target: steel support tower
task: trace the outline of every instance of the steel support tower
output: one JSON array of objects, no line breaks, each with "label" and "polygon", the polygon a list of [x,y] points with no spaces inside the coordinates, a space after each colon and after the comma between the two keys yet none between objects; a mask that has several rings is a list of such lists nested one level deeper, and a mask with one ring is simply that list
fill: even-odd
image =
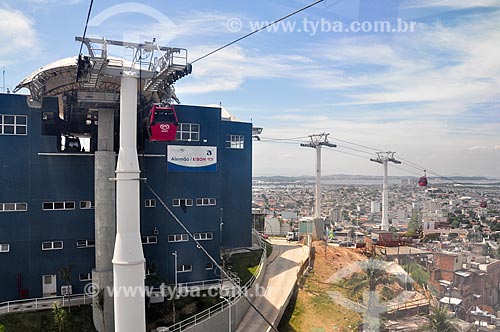
[{"label": "steel support tower", "polygon": [[383,165],[384,169],[383,181],[382,202],[382,213],[381,230],[385,231],[389,231],[388,208],[388,162],[391,162],[395,164],[401,164],[401,162],[395,159],[394,156],[395,152],[377,152],[377,158],[371,158],[369,160]]}]

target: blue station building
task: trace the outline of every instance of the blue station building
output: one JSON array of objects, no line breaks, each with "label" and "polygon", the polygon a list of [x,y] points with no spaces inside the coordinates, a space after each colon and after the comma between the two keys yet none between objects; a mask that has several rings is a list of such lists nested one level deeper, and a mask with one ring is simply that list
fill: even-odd
[{"label": "blue station building", "polygon": [[[94,155],[97,145],[97,118],[88,113],[84,115],[85,136],[77,137],[65,135],[57,128],[71,119],[62,118],[60,97],[44,97],[38,107],[30,107],[29,96],[17,94],[0,94],[0,243],[0,302],[28,298],[61,295],[66,282],[61,277],[60,270],[71,266],[72,294],[82,293],[86,284],[90,283],[95,265],[94,181]],[[141,175],[167,206],[219,263],[222,250],[251,246],[251,192],[252,124],[236,121],[218,107],[175,105],[178,121],[177,139],[169,142],[150,142],[138,125],[138,147]],[[221,273],[167,211],[161,202],[142,181],[141,188],[141,233],[146,264],[145,275],[151,274],[166,284],[173,284],[177,276],[179,283],[219,279]],[[202,162],[203,167],[191,164],[185,155]],[[145,118],[139,109],[138,120]],[[118,137],[118,125],[113,134]]]}]

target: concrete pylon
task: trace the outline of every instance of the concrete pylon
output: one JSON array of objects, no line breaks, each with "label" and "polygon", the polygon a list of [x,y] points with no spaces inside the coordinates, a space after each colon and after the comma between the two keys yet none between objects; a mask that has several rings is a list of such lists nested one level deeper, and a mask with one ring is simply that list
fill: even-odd
[{"label": "concrete pylon", "polygon": [[108,295],[111,293],[105,290],[112,290],[113,284],[113,266],[112,261],[116,231],[115,224],[116,217],[115,208],[115,182],[109,179],[115,177],[116,159],[114,148],[114,109],[100,109],[98,115],[98,142],[94,160],[95,178],[95,191],[94,195],[95,203],[95,256],[96,266],[92,273],[92,281],[95,286],[93,291],[100,293],[93,297],[93,319],[95,328],[100,332],[114,332],[114,307],[113,298]]},{"label": "concrete pylon", "polygon": [[117,332],[145,332],[146,328],[144,284],[145,274],[144,266],[145,262],[140,233],[140,172],[137,151],[137,100],[138,72],[123,71],[121,81],[120,104],[120,146],[116,171],[116,205],[117,219],[116,238],[113,259],[114,308],[115,316],[115,328]]}]

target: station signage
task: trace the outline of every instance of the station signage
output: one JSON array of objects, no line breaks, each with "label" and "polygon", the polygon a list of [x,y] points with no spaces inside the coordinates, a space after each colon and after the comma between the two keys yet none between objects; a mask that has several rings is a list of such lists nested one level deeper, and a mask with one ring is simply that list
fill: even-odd
[{"label": "station signage", "polygon": [[167,172],[216,172],[217,168],[217,147],[211,146],[187,146],[167,145]]}]

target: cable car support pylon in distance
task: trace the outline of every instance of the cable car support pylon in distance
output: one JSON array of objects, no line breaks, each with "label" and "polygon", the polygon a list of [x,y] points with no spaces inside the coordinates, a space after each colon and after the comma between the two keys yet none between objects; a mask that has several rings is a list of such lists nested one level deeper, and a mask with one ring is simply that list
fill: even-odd
[{"label": "cable car support pylon in distance", "polygon": [[389,231],[388,208],[388,162],[391,162],[395,164],[401,164],[401,161],[396,160],[394,157],[395,152],[377,152],[377,159],[370,158],[370,161],[376,162],[382,164],[384,167],[383,185],[382,200],[382,215],[381,230],[385,231]]},{"label": "cable car support pylon in distance", "polygon": [[[329,133],[323,133],[321,134],[317,134],[309,135],[310,141],[309,143],[301,143],[300,146],[303,147],[308,147],[316,149],[316,190],[315,197],[316,195],[315,208],[315,224],[321,217],[321,146],[334,147],[338,147],[334,143],[329,143],[328,138]],[[319,238],[323,234],[324,230],[321,230],[320,233],[315,235]]]}]

